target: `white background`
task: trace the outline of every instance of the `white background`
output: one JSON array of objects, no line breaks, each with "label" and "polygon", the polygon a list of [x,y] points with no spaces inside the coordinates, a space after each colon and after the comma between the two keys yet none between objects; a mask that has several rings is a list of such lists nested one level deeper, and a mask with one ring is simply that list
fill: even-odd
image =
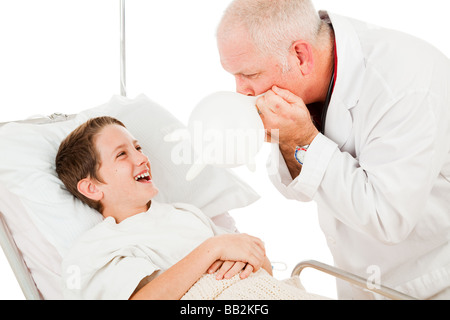
[{"label": "white background", "polygon": [[[119,0],[0,0],[0,122],[22,119],[38,114],[47,115],[54,112],[73,113],[102,104],[119,92]],[[127,95],[131,98],[143,93],[169,110],[186,123],[191,110],[199,100],[209,93],[220,90],[234,90],[233,78],[222,70],[216,49],[215,29],[222,12],[231,0],[127,0]],[[256,172],[250,172],[244,167],[236,171],[262,196],[261,200],[247,208],[232,212],[240,230],[261,237],[265,242],[268,256],[273,260],[287,264],[287,271],[275,271],[276,278],[287,278],[297,262],[308,259],[314,259],[333,264],[317,221],[316,207],[314,203],[300,203],[286,200],[277,193],[268,180],[265,170],[268,145],[258,155]],[[448,5],[446,0],[315,0],[316,7],[409,33],[429,41],[450,57]],[[23,299],[23,295],[0,249],[0,299]],[[302,280],[307,289],[333,298],[336,296],[333,278],[314,271],[304,271]]]}]

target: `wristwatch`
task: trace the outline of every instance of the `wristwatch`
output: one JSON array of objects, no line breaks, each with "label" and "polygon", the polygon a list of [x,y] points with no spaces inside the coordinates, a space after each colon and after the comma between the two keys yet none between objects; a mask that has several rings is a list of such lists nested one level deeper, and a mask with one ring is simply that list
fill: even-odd
[{"label": "wristwatch", "polygon": [[295,158],[300,165],[303,165],[305,156],[308,149],[310,145],[306,145],[304,146],[297,146],[295,150],[295,155],[294,153]]}]

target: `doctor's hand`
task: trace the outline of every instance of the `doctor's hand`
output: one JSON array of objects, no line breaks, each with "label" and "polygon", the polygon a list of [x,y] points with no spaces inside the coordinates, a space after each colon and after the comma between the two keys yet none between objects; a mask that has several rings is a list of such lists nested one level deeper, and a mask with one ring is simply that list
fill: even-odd
[{"label": "doctor's hand", "polygon": [[273,85],[271,90],[267,91],[264,95],[257,99],[256,105],[260,112],[260,115],[264,125],[266,133],[266,141],[271,142],[278,143],[282,146],[293,148],[310,144],[319,132],[313,123],[308,109],[302,99],[289,91]]}]

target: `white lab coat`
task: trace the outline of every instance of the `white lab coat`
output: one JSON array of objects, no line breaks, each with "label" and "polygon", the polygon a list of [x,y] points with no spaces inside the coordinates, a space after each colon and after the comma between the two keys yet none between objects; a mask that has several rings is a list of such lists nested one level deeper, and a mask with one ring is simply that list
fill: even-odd
[{"label": "white lab coat", "polygon": [[[315,200],[318,206],[319,222],[337,266],[370,279],[374,286],[378,282],[421,299],[432,297],[450,286],[450,60],[425,42],[408,35],[374,26],[341,16],[329,14],[335,32],[338,58],[337,77],[326,120],[325,135],[319,134],[308,148],[301,174],[293,181],[276,144],[268,160],[269,176],[279,191],[288,198],[304,201]],[[338,281],[338,298],[373,298],[367,293]],[[328,14],[322,12],[323,19]]]}]

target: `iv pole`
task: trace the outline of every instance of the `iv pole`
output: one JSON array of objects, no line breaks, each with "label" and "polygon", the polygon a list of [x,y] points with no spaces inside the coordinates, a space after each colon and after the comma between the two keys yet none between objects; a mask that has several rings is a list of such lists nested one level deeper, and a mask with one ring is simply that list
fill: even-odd
[{"label": "iv pole", "polygon": [[122,96],[126,97],[126,71],[125,38],[125,0],[120,0],[120,91]]}]

